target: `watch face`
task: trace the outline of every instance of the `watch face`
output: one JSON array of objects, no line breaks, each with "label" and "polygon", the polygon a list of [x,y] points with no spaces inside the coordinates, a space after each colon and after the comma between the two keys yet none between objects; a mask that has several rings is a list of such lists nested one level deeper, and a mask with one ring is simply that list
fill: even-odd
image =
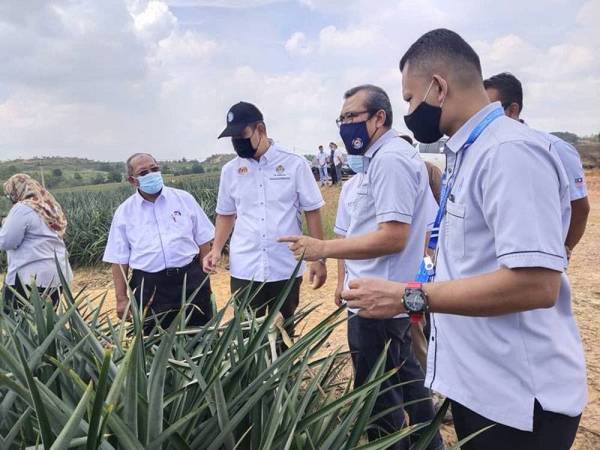
[{"label": "watch face", "polygon": [[420,289],[407,289],[405,293],[404,299],[404,303],[407,310],[411,312],[422,312],[424,305],[424,300],[423,295]]}]

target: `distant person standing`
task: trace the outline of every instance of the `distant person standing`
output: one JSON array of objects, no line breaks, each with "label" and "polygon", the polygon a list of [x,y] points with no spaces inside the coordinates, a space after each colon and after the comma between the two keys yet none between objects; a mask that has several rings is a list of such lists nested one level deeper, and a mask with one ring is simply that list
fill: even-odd
[{"label": "distant person standing", "polygon": [[342,174],[343,156],[341,151],[335,143],[331,142],[329,145],[330,151],[330,158],[332,162],[332,174],[334,178],[332,180],[332,184],[342,183]]},{"label": "distant person standing", "polygon": [[319,170],[320,186],[323,186],[329,180],[327,162],[328,164],[328,157],[324,150],[323,145],[319,145],[319,149],[316,155],[316,159],[318,166]]},{"label": "distant person standing", "polygon": [[47,291],[53,303],[57,304],[59,300],[59,288],[61,284],[56,261],[67,281],[71,281],[72,275],[64,240],[67,225],[67,221],[60,205],[51,193],[41,186],[41,184],[26,174],[15,174],[4,183],[4,193],[13,205],[8,215],[3,221],[0,231],[0,249],[7,252],[8,268],[5,280],[6,287],[4,293],[5,302],[11,301],[16,302],[16,296],[10,288],[14,289],[18,294],[27,297],[26,292],[33,288],[33,282],[40,293]]},{"label": "distant person standing", "polygon": [[[567,174],[569,183],[569,192],[571,204],[571,218],[568,232],[565,241],[565,247],[569,260],[573,250],[584,234],[590,210],[590,205],[587,194],[584,171],[578,151],[570,144],[552,134],[537,130],[535,130],[555,148]],[[524,123],[520,116],[523,106],[523,92],[521,83],[513,74],[505,72],[495,75],[484,81],[484,86],[491,101],[500,101],[506,116]]]},{"label": "distant person standing", "polygon": [[[129,182],[137,191],[119,206],[114,215],[103,260],[112,264],[112,273],[115,286],[117,305],[117,313],[121,318],[129,301],[126,280],[129,268],[134,269],[129,284],[134,293],[136,301],[149,310],[143,332],[148,335],[156,325],[155,315],[162,328],[168,328],[181,308],[182,290],[186,299],[190,300],[192,305],[187,308],[188,325],[197,326],[206,324],[212,316],[213,308],[209,281],[201,266],[202,257],[209,252],[214,233],[214,227],[198,203],[188,192],[170,187],[164,186],[159,165],[152,155],[145,153],[136,153],[129,157],[126,163]],[[201,288],[194,297],[190,298],[197,288]]]}]

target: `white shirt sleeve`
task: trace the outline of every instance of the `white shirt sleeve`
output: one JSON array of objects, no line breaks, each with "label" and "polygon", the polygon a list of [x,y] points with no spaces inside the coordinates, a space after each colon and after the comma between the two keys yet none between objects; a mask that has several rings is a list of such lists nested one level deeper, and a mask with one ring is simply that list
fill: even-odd
[{"label": "white shirt sleeve", "polygon": [[37,214],[31,208],[17,203],[12,207],[1,228],[0,229],[0,250],[14,250],[18,248],[24,240],[25,234],[31,222],[31,214]]},{"label": "white shirt sleeve", "polygon": [[200,246],[214,239],[215,230],[214,226],[204,211],[195,199],[190,194],[191,200],[190,205],[193,209],[192,210],[193,234],[196,244]]},{"label": "white shirt sleeve", "polygon": [[236,206],[235,201],[231,194],[230,189],[230,184],[236,181],[230,176],[232,175],[226,173],[228,166],[224,166],[221,171],[221,175],[219,183],[219,187],[217,199],[216,213],[222,215],[232,215],[236,214]]},{"label": "white shirt sleeve", "polygon": [[530,148],[535,144],[527,142],[509,142],[492,149],[485,170],[486,177],[482,179],[482,204],[484,216],[487,224],[493,232],[497,259],[500,264],[509,268],[540,267],[562,271],[566,265],[562,219],[561,188],[556,165],[561,163],[545,149]]},{"label": "white shirt sleeve", "polygon": [[372,192],[375,204],[377,224],[394,221],[411,224],[419,191],[419,178],[410,161],[399,153],[391,152],[380,153],[371,160],[368,170],[369,177],[373,191]]},{"label": "white shirt sleeve", "polygon": [[126,232],[126,226],[122,218],[122,212],[121,208],[118,208],[113,217],[103,258],[104,262],[116,264],[129,264],[131,250]]},{"label": "white shirt sleeve", "polygon": [[569,183],[570,200],[573,201],[587,197],[587,190],[584,171],[578,151],[570,144],[561,139],[552,140],[552,146],[556,151],[558,156],[563,164]]},{"label": "white shirt sleeve", "polygon": [[300,208],[306,211],[312,211],[321,208],[325,203],[311,170],[308,161],[304,160],[298,166],[296,173],[296,187],[298,195]]}]

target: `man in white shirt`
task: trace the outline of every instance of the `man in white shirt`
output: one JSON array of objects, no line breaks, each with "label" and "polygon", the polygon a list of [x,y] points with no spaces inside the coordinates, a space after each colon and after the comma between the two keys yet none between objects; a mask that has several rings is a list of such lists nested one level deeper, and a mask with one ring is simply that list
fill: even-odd
[{"label": "man in white shirt", "polygon": [[[245,288],[253,282],[264,285],[251,302],[258,315],[264,315],[269,305],[280,293],[287,282],[293,275],[297,263],[284,244],[277,242],[277,237],[286,233],[294,234],[301,233],[301,213],[304,212],[309,235],[319,238],[323,237],[320,210],[324,202],[306,159],[288,151],[269,138],[263,116],[256,106],[245,102],[241,102],[231,107],[227,115],[227,127],[219,137],[230,137],[238,157],[227,163],[222,169],[217,203],[216,234],[212,250],[204,259],[204,269],[208,272],[214,271],[221,258],[224,245],[231,234],[229,261],[232,293]],[[304,267],[302,266],[288,296],[281,307],[281,312],[286,320],[292,317],[299,303],[299,293]],[[325,284],[327,273],[324,259],[309,265],[309,277],[315,290]],[[286,327],[289,334],[293,334],[293,323],[287,321]]]},{"label": "man in white shirt", "polygon": [[[356,173],[342,188],[334,231],[341,239],[319,240],[304,236],[282,237],[282,242],[290,242],[290,248],[295,255],[310,260],[328,257],[338,258],[338,284],[336,304],[341,304],[340,292],[352,279],[369,276],[401,281],[415,279],[422,258],[427,227],[435,217],[436,205],[428,183],[427,170],[416,149],[411,146],[392,129],[393,115],[389,97],[381,88],[371,85],[361,85],[347,91],[338,123],[341,135],[349,154],[349,162]],[[427,422],[434,417],[429,391],[418,381],[425,377],[412,349],[409,317],[405,314],[385,320],[374,320],[355,316],[358,310],[350,309],[351,315],[348,322],[348,341],[354,368],[356,388],[365,383],[377,360],[388,344],[386,370],[397,368],[399,373],[385,382],[373,410],[373,416],[387,412],[374,423],[381,429],[373,429],[368,433],[371,440],[379,439],[382,433],[393,433],[403,428],[405,420],[403,407],[390,412],[390,408],[409,403],[405,408],[412,424]],[[388,448],[395,450],[404,450],[410,447],[407,439]],[[441,438],[438,434],[428,449],[436,449],[444,447]]]},{"label": "man in white shirt", "polygon": [[329,146],[331,155],[330,158],[332,162],[332,184],[342,183],[342,171],[341,171],[343,163],[343,156],[341,151],[338,147],[334,142],[330,142]]},{"label": "man in white shirt", "polygon": [[319,149],[315,156],[318,166],[319,170],[320,182],[320,186],[324,186],[329,179],[328,170],[328,157],[324,150],[323,146],[319,144]]},{"label": "man in white shirt", "polygon": [[451,399],[455,430],[460,440],[486,427],[493,426],[463,446],[464,450],[519,450],[542,449],[567,450],[572,446],[587,397],[586,372],[582,344],[572,311],[569,281],[564,270],[567,264],[564,242],[570,219],[569,183],[557,152],[535,131],[505,116],[500,102],[491,103],[484,89],[479,58],[471,46],[451,30],[437,29],[424,34],[407,51],[400,61],[403,95],[410,107],[405,122],[420,142],[435,142],[444,134],[451,137],[446,143],[447,166],[444,192],[441,199],[442,222],[432,233],[440,232],[436,268],[428,267],[428,274],[435,277],[435,282],[403,284],[381,279],[353,279],[343,295],[350,307],[359,308],[361,316],[383,318],[406,312],[419,316],[429,309],[432,321],[428,355],[426,385]]},{"label": "man in white shirt", "polygon": [[[112,273],[115,286],[118,316],[122,316],[128,303],[127,285],[126,280],[129,268],[133,269],[129,285],[134,292],[137,303],[149,308],[143,332],[148,335],[156,325],[155,317],[163,328],[168,327],[177,314],[181,306],[182,291],[185,285],[185,298],[192,303],[186,310],[189,325],[204,325],[212,317],[213,309],[209,279],[202,269],[200,259],[209,252],[210,243],[214,236],[214,227],[202,209],[192,195],[182,190],[164,186],[158,163],[150,154],[136,153],[127,160],[128,180],[137,191],[118,207],[114,215],[103,260],[112,264]],[[199,288],[199,292],[192,298],[192,294]]]},{"label": "man in white shirt", "polygon": [[[555,149],[563,165],[568,177],[571,206],[571,218],[568,232],[565,241],[565,247],[567,251],[567,257],[570,258],[572,252],[584,234],[590,209],[585,180],[585,176],[580,157],[578,151],[570,144],[556,136],[542,131],[538,131]],[[500,101],[507,116],[520,122],[524,123],[520,116],[523,106],[523,92],[521,83],[513,74],[504,72],[484,80],[484,86],[491,102]]]}]

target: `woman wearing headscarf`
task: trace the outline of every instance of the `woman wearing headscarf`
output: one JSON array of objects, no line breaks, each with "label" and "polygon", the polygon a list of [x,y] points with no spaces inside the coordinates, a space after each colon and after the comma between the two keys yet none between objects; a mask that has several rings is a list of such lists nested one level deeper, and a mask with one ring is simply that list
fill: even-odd
[{"label": "woman wearing headscarf", "polygon": [[52,300],[56,304],[59,298],[58,288],[61,284],[56,263],[55,254],[60,267],[68,282],[72,279],[72,275],[63,238],[66,230],[67,222],[61,207],[53,196],[35,180],[26,174],[16,174],[7,180],[4,186],[5,195],[14,204],[0,229],[0,250],[7,251],[8,269],[5,280],[6,287],[4,292],[5,302],[15,298],[10,286],[23,296],[34,282],[39,292],[49,292]]}]

